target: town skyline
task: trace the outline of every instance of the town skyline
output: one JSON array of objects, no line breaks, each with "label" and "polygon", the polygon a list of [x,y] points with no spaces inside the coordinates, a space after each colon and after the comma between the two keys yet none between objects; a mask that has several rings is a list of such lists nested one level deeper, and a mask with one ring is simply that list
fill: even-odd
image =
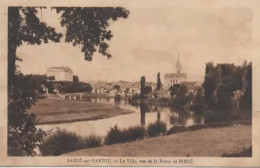
[{"label": "town skyline", "polygon": [[[130,14],[129,19],[119,19],[116,23],[111,23],[110,28],[114,36],[109,43],[110,46],[108,51],[112,54],[112,58],[108,59],[95,53],[91,62],[86,62],[83,54],[78,47],[74,47],[70,44],[64,42],[64,36],[60,43],[49,43],[38,46],[33,46],[24,44],[18,50],[18,56],[22,58],[23,62],[19,64],[21,71],[26,74],[46,74],[47,67],[67,66],[72,68],[75,75],[79,76],[80,80],[85,81],[140,81],[140,76],[145,76],[147,81],[156,81],[156,76],[159,71],[163,80],[165,73],[175,73],[176,69],[175,65],[179,53],[184,72],[187,73],[187,80],[192,81],[204,81],[205,67],[206,62],[221,63],[233,63],[237,65],[242,65],[243,61],[251,61],[251,15],[250,10],[244,9],[215,9],[210,11],[209,9],[198,10],[190,9],[176,9],[172,10],[164,9],[160,9],[152,10],[148,8],[129,8]],[[43,10],[41,18],[49,25],[54,27],[60,32],[64,33],[65,30],[59,24],[58,15],[53,11],[47,8]]]}]

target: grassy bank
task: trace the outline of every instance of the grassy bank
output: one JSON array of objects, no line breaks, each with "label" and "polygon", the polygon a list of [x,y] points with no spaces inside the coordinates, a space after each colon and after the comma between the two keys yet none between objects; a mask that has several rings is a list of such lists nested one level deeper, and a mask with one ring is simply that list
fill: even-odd
[{"label": "grassy bank", "polygon": [[232,126],[220,128],[211,128],[176,134],[171,135],[145,139],[141,141],[137,141],[126,143],[111,145],[104,146],[95,148],[85,149],[80,150],[72,152],[65,154],[67,156],[134,156],[161,156],[159,157],[166,156],[170,157],[174,156],[179,157],[192,156],[209,156],[207,157],[215,156],[219,157],[223,155],[223,153],[230,153],[235,152],[239,149],[244,147],[248,147],[252,145],[251,125],[238,125],[236,126]]},{"label": "grassy bank", "polygon": [[95,120],[100,119],[107,118],[123,114],[128,114],[133,112],[134,111],[123,109],[121,108],[113,105],[97,103],[83,101],[75,100],[65,100],[45,99],[40,99],[29,111],[29,113],[33,113],[36,114],[37,118],[37,124],[44,124],[72,122],[76,121]]}]

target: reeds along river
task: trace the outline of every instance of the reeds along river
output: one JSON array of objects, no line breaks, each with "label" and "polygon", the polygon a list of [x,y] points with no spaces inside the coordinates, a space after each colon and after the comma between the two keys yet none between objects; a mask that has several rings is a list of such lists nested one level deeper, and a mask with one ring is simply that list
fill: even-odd
[{"label": "reeds along river", "polygon": [[192,112],[187,113],[174,111],[174,109],[170,107],[166,107],[151,105],[144,104],[136,106],[130,105],[127,101],[123,100],[116,102],[112,99],[89,99],[84,101],[90,101],[98,103],[104,103],[113,104],[120,107],[125,109],[129,109],[134,111],[134,113],[126,114],[104,119],[85,121],[81,121],[77,122],[56,124],[38,125],[37,127],[41,128],[46,131],[52,129],[60,128],[68,131],[73,132],[81,136],[85,136],[87,135],[94,134],[100,136],[105,136],[108,130],[112,127],[117,124],[119,128],[127,128],[133,126],[141,125],[146,127],[151,123],[158,121],[162,121],[166,123],[168,129],[174,125],[180,125],[189,126],[197,124],[204,124],[204,117],[196,115]]}]

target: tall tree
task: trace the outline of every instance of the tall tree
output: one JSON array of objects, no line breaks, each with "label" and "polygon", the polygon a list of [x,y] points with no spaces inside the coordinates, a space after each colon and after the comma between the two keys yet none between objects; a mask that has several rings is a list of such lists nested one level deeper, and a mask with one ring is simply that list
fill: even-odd
[{"label": "tall tree", "polygon": [[36,129],[35,124],[35,115],[26,113],[26,109],[30,108],[32,104],[34,104],[36,100],[36,94],[35,90],[36,86],[25,78],[22,74],[17,71],[16,65],[16,61],[22,61],[16,54],[17,48],[23,44],[23,43],[27,43],[32,45],[36,44],[38,45],[44,42],[46,43],[50,40],[58,43],[62,36],[60,33],[56,33],[54,28],[47,26],[45,22],[40,22],[36,15],[38,11],[34,8],[10,7],[8,9],[8,155],[35,155],[34,148],[41,142],[44,135],[44,131]]},{"label": "tall tree", "polygon": [[145,89],[146,87],[145,84],[146,86],[145,81],[145,77],[143,76],[141,77],[140,86],[140,94],[141,98],[144,98],[145,94]]},{"label": "tall tree", "polygon": [[157,77],[157,89],[156,87],[157,90],[161,90],[162,83],[160,77],[160,72],[158,72]]},{"label": "tall tree", "polygon": [[[35,115],[26,113],[26,109],[30,108],[36,101],[35,85],[31,83],[17,70],[16,61],[22,61],[16,54],[17,48],[25,43],[33,45],[39,45],[43,43],[48,43],[50,40],[54,42],[60,42],[62,35],[61,33],[57,33],[53,27],[47,26],[46,22],[41,22],[37,15],[37,8],[31,7],[9,7],[8,10],[8,155],[14,155],[18,156],[25,155],[35,155],[34,148],[41,142],[44,135],[44,131],[36,129],[35,124]],[[61,25],[66,27],[65,41],[73,44],[73,46],[79,45],[81,46],[81,50],[85,55],[85,60],[91,61],[93,53],[98,49],[98,52],[110,58],[111,56],[107,51],[108,46],[107,42],[112,38],[112,32],[107,29],[111,20],[115,21],[119,18],[126,18],[130,12],[123,8],[55,8],[57,13],[61,13]]]}]

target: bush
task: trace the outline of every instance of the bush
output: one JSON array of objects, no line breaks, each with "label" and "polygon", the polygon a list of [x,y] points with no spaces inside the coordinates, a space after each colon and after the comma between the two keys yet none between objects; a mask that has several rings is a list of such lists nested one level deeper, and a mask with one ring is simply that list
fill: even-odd
[{"label": "bush", "polygon": [[138,126],[130,127],[127,129],[122,129],[124,130],[119,129],[117,125],[116,125],[110,129],[107,134],[105,138],[104,144],[105,143],[107,145],[111,145],[111,144],[127,142],[131,141],[135,141],[141,139],[143,139],[145,135],[145,128],[141,126]]},{"label": "bush", "polygon": [[108,145],[116,143],[120,143],[121,139],[120,141],[122,135],[120,134],[122,134],[120,129],[119,129],[117,125],[113,126],[115,127],[111,127],[106,136],[105,139],[104,143]]},{"label": "bush", "polygon": [[133,127],[129,127],[128,129],[122,130],[122,142],[134,141],[139,140],[144,138],[145,134],[145,128],[141,126],[135,126]]},{"label": "bush", "polygon": [[90,135],[84,138],[81,137],[76,135],[75,133],[68,132],[64,130],[58,130],[58,131],[47,137],[44,141],[40,146],[40,151],[43,156],[56,156],[65,153],[80,149],[87,148],[89,148],[101,146],[102,141],[102,137],[97,136],[93,135]]},{"label": "bush", "polygon": [[166,135],[174,134],[175,133],[184,132],[188,130],[187,127],[183,126],[174,126],[169,130],[167,131]]},{"label": "bush", "polygon": [[84,147],[89,148],[101,146],[102,141],[102,137],[93,135],[92,133],[91,135],[90,135],[87,137],[83,139],[83,141]]},{"label": "bush", "polygon": [[166,123],[162,122],[155,121],[157,122],[153,123],[152,123],[148,125],[148,135],[151,137],[155,137],[165,133],[167,129],[166,127]]},{"label": "bush", "polygon": [[40,151],[43,156],[49,156],[47,155],[55,156],[72,151],[79,149],[82,147],[81,138],[74,133],[71,133],[64,130],[60,131],[60,130],[51,135],[45,139],[43,143],[40,146]]}]

